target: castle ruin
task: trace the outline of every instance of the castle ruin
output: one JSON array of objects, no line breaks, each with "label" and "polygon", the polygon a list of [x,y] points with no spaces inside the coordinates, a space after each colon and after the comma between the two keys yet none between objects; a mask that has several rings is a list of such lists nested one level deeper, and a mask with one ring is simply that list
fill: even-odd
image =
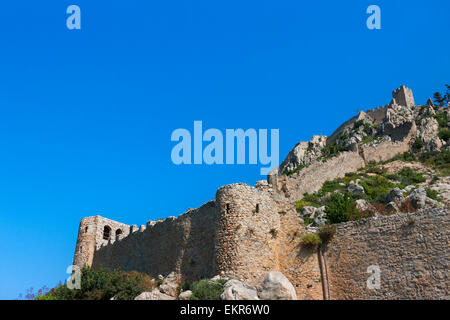
[{"label": "castle ruin", "polygon": [[[295,208],[295,203],[302,198],[305,192],[311,193],[320,189],[325,181],[343,177],[346,173],[353,172],[373,161],[388,160],[397,154],[408,150],[411,138],[416,129],[414,123],[406,129],[401,126],[401,139],[383,141],[377,145],[365,146],[352,151],[342,152],[337,156],[324,162],[318,161],[301,170],[298,175],[292,177],[272,172],[266,181],[257,182],[255,187],[240,183],[224,186],[218,189],[215,198],[196,209],[192,209],[175,218],[171,216],[163,221],[151,221],[139,228],[114,221],[98,216],[83,218],[80,224],[74,260],[74,265],[80,266],[119,268],[128,271],[134,270],[146,273],[154,277],[174,271],[188,281],[213,277],[222,271],[253,284],[260,283],[267,271],[276,270],[282,272],[293,284],[300,299],[322,299],[321,268],[317,255],[303,248],[299,239],[306,229]],[[329,280],[331,299],[431,299],[448,297],[448,244],[450,240],[448,208],[425,210],[417,213],[367,219],[338,225],[336,241],[331,244],[325,255],[328,262],[325,271]],[[379,265],[384,276],[382,290],[369,290],[366,285],[367,267],[374,264]],[[411,90],[403,86],[393,93],[394,101],[407,106],[415,103]],[[417,221],[416,234],[410,234],[404,227],[406,219],[411,215],[415,216]],[[380,109],[371,112],[380,118]]]}]

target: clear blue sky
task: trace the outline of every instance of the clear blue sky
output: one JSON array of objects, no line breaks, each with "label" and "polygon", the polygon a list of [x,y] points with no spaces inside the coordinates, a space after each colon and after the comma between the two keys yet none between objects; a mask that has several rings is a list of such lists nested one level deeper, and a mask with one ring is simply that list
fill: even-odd
[{"label": "clear blue sky", "polygon": [[[398,0],[380,1],[233,1],[91,1],[19,1],[2,2],[0,19],[0,299],[15,298],[29,287],[53,286],[66,278],[65,270],[72,261],[79,222],[82,217],[97,214],[129,224],[141,224],[159,217],[176,216],[213,198],[219,186],[242,181],[251,184],[260,179],[259,165],[209,166],[175,166],[170,159],[172,131],[178,127],[192,130],[193,120],[202,120],[205,128],[263,128],[280,130],[280,155],[281,161],[298,141],[309,140],[313,134],[328,134],[358,111],[389,103],[393,89],[403,84],[413,89],[417,102],[422,103],[437,90],[443,90],[450,73],[450,2],[446,0],[414,1]],[[69,4],[78,4],[82,11],[82,31],[70,31],[65,27],[66,9]],[[366,8],[372,4],[380,5],[382,12],[382,29],[373,31],[366,29]]]}]

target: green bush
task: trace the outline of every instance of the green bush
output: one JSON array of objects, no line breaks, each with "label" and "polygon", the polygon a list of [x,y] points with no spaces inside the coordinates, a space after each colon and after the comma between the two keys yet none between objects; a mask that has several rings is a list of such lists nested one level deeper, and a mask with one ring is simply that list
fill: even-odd
[{"label": "green bush", "polygon": [[90,268],[84,267],[81,271],[81,289],[69,289],[66,284],[61,284],[57,287],[50,290],[46,295],[37,297],[40,300],[109,300],[113,297],[117,300],[132,300],[141,293],[145,291],[151,291],[155,285],[154,281],[148,275],[134,271],[128,272],[117,270],[112,270],[100,268],[95,270]]},{"label": "green bush", "polygon": [[450,138],[450,130],[446,129],[440,129],[439,134],[438,132],[438,137],[443,140],[446,141],[448,141]]},{"label": "green bush", "polygon": [[223,292],[223,286],[225,282],[224,280],[219,280],[215,282],[211,281],[207,279],[204,279],[193,283],[191,287],[192,293],[190,300],[219,300],[220,296]]},{"label": "green bush", "polygon": [[324,158],[331,158],[338,155],[339,153],[344,151],[348,151],[349,147],[348,146],[342,147],[334,143],[335,144],[324,146],[326,147],[322,148],[322,154]]},{"label": "green bush", "polygon": [[375,176],[365,176],[363,180],[359,184],[364,187],[365,192],[365,196],[366,200],[372,203],[378,202],[383,203],[385,199],[388,194],[396,185],[390,181],[385,177],[381,175],[377,175]]},{"label": "green bush", "polygon": [[434,200],[438,201],[442,201],[442,198],[438,196],[438,192],[435,190],[428,188],[426,188],[426,192],[427,196],[428,197]]},{"label": "green bush", "polygon": [[292,170],[285,170],[283,173],[284,175],[291,176],[295,174],[305,168],[309,166],[308,164],[303,164],[299,165],[299,166]]},{"label": "green bush", "polygon": [[447,126],[448,120],[448,116],[446,112],[440,112],[433,116],[437,121],[439,125],[439,128],[445,128]]},{"label": "green bush", "polygon": [[415,150],[420,150],[424,147],[424,143],[420,138],[416,138],[413,144],[414,151]]},{"label": "green bush", "polygon": [[302,211],[303,207],[308,206],[319,207],[322,205],[320,204],[321,200],[320,197],[316,194],[311,194],[305,193],[303,198],[300,200],[296,202],[296,209],[299,213]]},{"label": "green bush", "polygon": [[398,160],[409,162],[416,161],[416,158],[414,154],[410,152],[406,152],[398,154],[389,160],[383,162],[384,164]]},{"label": "green bush", "polygon": [[446,176],[450,175],[450,150],[447,149],[440,152],[429,152],[423,153],[419,155],[419,161],[424,164],[435,169],[435,170],[439,171],[441,175]]},{"label": "green bush", "polygon": [[345,222],[350,220],[350,213],[356,211],[356,203],[354,199],[347,193],[342,194],[340,193],[332,193],[328,199],[325,207],[325,211],[327,215],[329,222],[333,224],[338,223]]},{"label": "green bush", "polygon": [[321,191],[321,194],[324,194],[328,192],[333,192],[336,190],[343,190],[346,188],[343,186],[341,186],[339,181],[337,180],[329,180],[324,183],[320,191]]},{"label": "green bush", "polygon": [[404,167],[403,169],[396,174],[393,174],[387,175],[387,178],[394,180],[399,181],[401,185],[405,186],[425,182],[426,180],[421,173],[417,173],[409,167]]},{"label": "green bush", "polygon": [[318,247],[321,243],[322,242],[319,236],[315,234],[304,234],[301,236],[301,240],[302,244],[305,248],[312,249],[314,249]]}]

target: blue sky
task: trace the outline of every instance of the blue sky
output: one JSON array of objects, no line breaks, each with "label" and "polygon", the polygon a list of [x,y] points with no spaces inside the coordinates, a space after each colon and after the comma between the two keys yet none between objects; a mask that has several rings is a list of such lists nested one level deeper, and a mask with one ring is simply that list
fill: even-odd
[{"label": "blue sky", "polygon": [[[264,178],[259,173],[260,165],[204,165],[176,166],[171,161],[171,132],[178,128],[193,129],[193,120],[202,120],[204,128],[280,129],[280,161],[298,141],[309,140],[313,134],[330,135],[336,127],[359,111],[389,103],[393,89],[403,84],[413,89],[417,103],[423,103],[437,90],[443,90],[450,74],[449,1],[308,1],[135,1],[19,1],[2,2],[0,20],[0,299],[13,299],[30,287],[52,286],[66,278],[65,270],[72,261],[79,222],[82,217],[97,214],[129,224],[141,224],[160,217],[176,216],[213,198],[218,187],[235,182],[253,183]],[[71,4],[80,5],[82,17],[82,30],[71,31],[66,28],[66,8]],[[371,3],[381,6],[382,30],[366,29],[366,9]]]}]

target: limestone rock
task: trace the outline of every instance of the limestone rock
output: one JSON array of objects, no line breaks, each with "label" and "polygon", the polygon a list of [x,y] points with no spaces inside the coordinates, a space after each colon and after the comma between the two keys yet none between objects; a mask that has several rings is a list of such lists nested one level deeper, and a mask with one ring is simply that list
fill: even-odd
[{"label": "limestone rock", "polygon": [[365,193],[363,187],[355,183],[354,184],[350,184],[347,190],[354,195],[361,195]]},{"label": "limestone rock", "polygon": [[392,105],[387,108],[386,113],[385,123],[391,125],[395,128],[400,126],[406,122],[410,122],[414,120],[414,115],[411,108],[407,107],[408,106],[396,105]]},{"label": "limestone rock", "polygon": [[306,217],[315,220],[308,226],[312,227],[316,227],[321,226],[326,224],[326,217],[325,206],[320,207],[318,208],[311,206],[307,206],[303,207],[300,215],[303,219]]},{"label": "limestone rock", "polygon": [[224,288],[224,292],[220,295],[221,300],[259,300],[257,293],[256,287],[243,283],[238,280],[230,280],[225,283]]},{"label": "limestone rock", "polygon": [[168,295],[174,297],[177,295],[178,283],[178,278],[176,273],[175,272],[171,272],[163,281],[159,288],[160,292]]},{"label": "limestone rock", "polygon": [[263,282],[261,290],[259,296],[261,300],[297,300],[297,297],[295,289],[288,279],[279,271],[271,271],[267,273],[267,274]]},{"label": "limestone rock", "polygon": [[356,209],[360,212],[369,212],[373,214],[373,215],[377,215],[377,211],[375,207],[367,201],[363,199],[360,199],[356,200]]},{"label": "limestone rock", "polygon": [[288,155],[279,168],[279,174],[291,171],[298,167],[302,165],[308,165],[313,161],[319,158],[322,154],[322,148],[326,146],[326,136],[313,136],[309,142],[300,142],[290,151]]},{"label": "limestone rock", "polygon": [[409,195],[409,198],[411,202],[416,209],[424,208],[425,207],[426,199],[427,197],[425,188],[419,188],[415,190]]},{"label": "limestone rock", "polygon": [[393,203],[399,204],[403,202],[403,194],[401,189],[397,187],[397,188],[392,189],[386,198],[386,202],[390,203],[391,202],[395,202]]},{"label": "limestone rock", "polygon": [[191,290],[187,290],[182,292],[181,292],[179,296],[178,297],[179,300],[189,300],[192,295],[192,291]]},{"label": "limestone rock", "polygon": [[[424,143],[424,150],[429,151],[440,151],[443,144],[441,140],[438,137],[439,129],[439,125],[436,119],[430,117],[421,119],[420,124],[416,133],[416,138],[421,139]],[[416,140],[414,138],[413,142]]]},{"label": "limestone rock", "polygon": [[396,203],[396,202],[391,201],[393,202],[389,202],[386,206],[386,211],[389,213],[395,213],[399,212],[399,209]]},{"label": "limestone rock", "polygon": [[136,298],[135,296],[135,300],[175,300],[175,298],[173,297],[160,292],[156,287],[153,291],[149,292],[144,292],[139,295]]},{"label": "limestone rock", "polygon": [[412,204],[416,209],[419,209],[424,208],[428,206],[434,207],[438,207],[439,203],[431,198],[427,197],[426,189],[423,187],[419,187],[419,188],[413,191],[408,197]]}]

